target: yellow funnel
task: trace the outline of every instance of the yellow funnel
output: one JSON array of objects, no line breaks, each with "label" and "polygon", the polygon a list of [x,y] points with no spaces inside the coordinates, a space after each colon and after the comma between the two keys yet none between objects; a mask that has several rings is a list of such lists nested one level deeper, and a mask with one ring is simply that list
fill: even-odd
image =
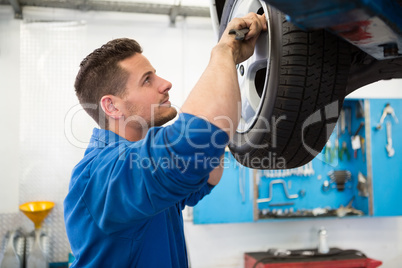
[{"label": "yellow funnel", "polygon": [[35,229],[39,229],[40,228],[43,221],[47,216],[54,206],[55,204],[54,202],[46,201],[33,201],[35,202],[30,202],[20,205],[19,208],[34,224],[35,225]]}]

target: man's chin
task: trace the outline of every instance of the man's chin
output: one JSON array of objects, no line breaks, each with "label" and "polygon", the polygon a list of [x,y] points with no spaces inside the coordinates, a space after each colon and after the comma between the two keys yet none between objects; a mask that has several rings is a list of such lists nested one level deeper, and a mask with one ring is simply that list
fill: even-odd
[{"label": "man's chin", "polygon": [[166,113],[162,115],[160,115],[154,120],[153,125],[151,122],[151,127],[154,126],[161,126],[167,123],[175,118],[177,114],[177,110],[175,108],[171,107],[169,107],[169,111]]}]

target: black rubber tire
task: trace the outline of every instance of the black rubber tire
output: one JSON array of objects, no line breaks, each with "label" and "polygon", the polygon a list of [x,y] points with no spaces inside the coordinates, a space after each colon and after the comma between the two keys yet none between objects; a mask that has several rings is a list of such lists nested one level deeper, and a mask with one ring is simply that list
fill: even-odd
[{"label": "black rubber tire", "polygon": [[218,19],[218,22],[221,23],[221,20],[223,11],[225,4],[225,0],[216,0],[215,3]]},{"label": "black rubber tire", "polygon": [[[269,75],[267,83],[267,91],[257,120],[251,129],[245,133],[236,133],[229,147],[236,160],[244,166],[257,169],[283,169],[299,167],[309,162],[322,150],[334,128],[340,112],[346,92],[349,71],[351,63],[351,45],[324,30],[311,31],[307,32],[300,29],[285,19],[285,15],[268,6],[268,12],[271,18],[270,27],[272,38]],[[227,25],[231,10],[235,0],[227,0],[222,15],[220,27],[220,34],[222,34]],[[277,120],[284,117],[286,119],[278,120],[275,128],[272,119]],[[272,125],[266,125],[268,121]]]}]

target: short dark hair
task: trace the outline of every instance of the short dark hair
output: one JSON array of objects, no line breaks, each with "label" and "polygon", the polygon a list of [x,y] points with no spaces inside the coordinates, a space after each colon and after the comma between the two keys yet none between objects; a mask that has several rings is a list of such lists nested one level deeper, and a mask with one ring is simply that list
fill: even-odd
[{"label": "short dark hair", "polygon": [[121,38],[112,40],[95,50],[82,60],[74,85],[76,93],[80,103],[89,115],[97,122],[100,127],[108,129],[108,121],[99,105],[102,97],[109,94],[117,96],[124,96],[126,83],[128,78],[128,72],[119,66],[119,62],[138,53],[142,53],[142,48],[135,40],[127,38]]}]

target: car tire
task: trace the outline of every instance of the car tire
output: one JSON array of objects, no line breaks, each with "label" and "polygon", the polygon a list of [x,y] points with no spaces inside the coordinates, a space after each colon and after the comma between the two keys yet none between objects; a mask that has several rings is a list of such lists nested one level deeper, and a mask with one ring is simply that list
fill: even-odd
[{"label": "car tire", "polygon": [[[258,169],[285,169],[299,167],[311,161],[322,149],[325,145],[336,124],[345,97],[349,71],[351,64],[351,45],[324,30],[310,31],[303,31],[288,21],[282,13],[267,5],[264,1],[252,0],[226,0],[220,22],[220,37],[230,20],[235,17],[237,11],[239,16],[248,12],[265,13],[267,18],[268,31],[259,37],[268,39],[269,44],[266,69],[255,71],[253,75],[248,74],[250,79],[254,79],[254,86],[260,99],[259,104],[252,119],[248,118],[242,129],[238,128],[229,146],[230,151],[238,162],[247,167]],[[257,10],[240,10],[241,4],[248,1],[258,2],[248,5],[252,9],[256,5],[262,7]],[[245,77],[243,65],[239,63],[238,68],[239,83],[242,91],[242,83],[239,81]],[[245,107],[243,97],[248,92],[242,92],[242,106]]]}]

